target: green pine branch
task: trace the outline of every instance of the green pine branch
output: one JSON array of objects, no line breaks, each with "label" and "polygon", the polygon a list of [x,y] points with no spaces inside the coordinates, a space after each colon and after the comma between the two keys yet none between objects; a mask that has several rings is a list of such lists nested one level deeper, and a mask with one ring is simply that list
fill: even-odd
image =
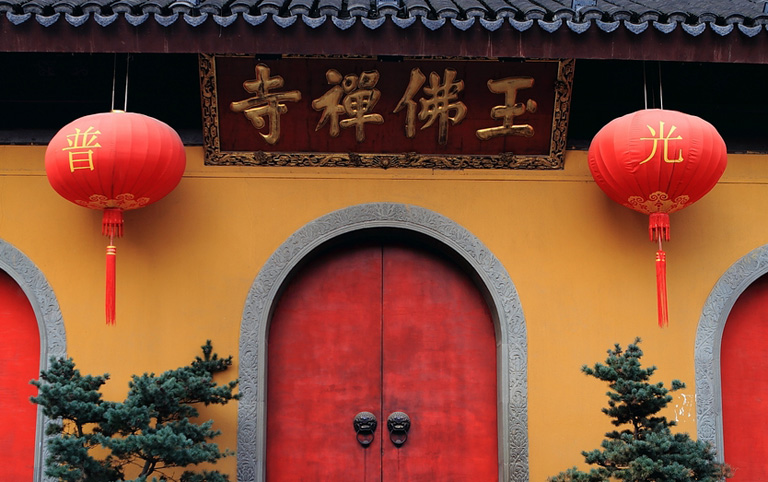
[{"label": "green pine branch", "polygon": [[[241,398],[235,391],[239,382],[235,380],[220,385],[213,380],[214,374],[226,371],[232,364],[232,357],[220,358],[214,353],[210,340],[202,346],[203,356],[198,356],[188,365],[156,375],[152,372],[131,377],[127,398],[122,402],[103,401],[100,389],[110,376],[82,376],[71,359],[52,359],[49,369],[42,372],[40,379],[31,382],[39,391],[38,397],[31,397],[32,402],[41,405],[44,414],[53,421],[47,429],[49,453],[46,462],[46,475],[66,482],[100,482],[124,480],[126,466],[140,466],[137,481],[158,480],[152,474],[160,475],[160,480],[172,480],[169,470],[207,462],[212,464],[233,452],[223,451],[211,440],[221,434],[212,428],[213,420],[197,423],[198,405],[223,404]],[[184,471],[179,482],[219,482],[228,480],[228,476],[217,471]],[[96,446],[107,450],[103,459],[94,456]]]},{"label": "green pine branch", "polygon": [[582,452],[586,463],[595,467],[588,472],[581,471],[574,467],[548,479],[551,482],[606,482],[617,479],[628,482],[699,481],[706,482],[718,482],[730,476],[730,467],[716,461],[714,452],[710,446],[702,442],[692,440],[687,433],[672,433],[671,428],[677,423],[658,414],[674,399],[669,393],[685,387],[682,382],[674,379],[669,390],[661,382],[651,384],[650,380],[656,369],[655,365],[643,368],[640,361],[643,353],[638,346],[641,340],[638,338],[624,350],[618,343],[609,351],[605,364],[597,363],[592,367],[582,366],[582,372],[608,384],[608,408],[602,408],[603,413],[612,418],[611,423],[621,429],[606,433],[600,449]]}]

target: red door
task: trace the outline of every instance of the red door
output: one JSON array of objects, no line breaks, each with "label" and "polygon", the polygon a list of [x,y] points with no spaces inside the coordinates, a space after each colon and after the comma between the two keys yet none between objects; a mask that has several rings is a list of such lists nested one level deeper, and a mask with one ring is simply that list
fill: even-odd
[{"label": "red door", "polygon": [[721,375],[724,449],[725,461],[733,467],[735,476],[730,480],[748,482],[768,480],[768,436],[765,429],[768,425],[768,275],[756,281],[740,296],[729,315],[724,329],[721,346]]},{"label": "red door", "polygon": [[[359,244],[336,249],[314,259],[290,284],[280,299],[272,319],[268,344],[267,419],[267,479],[274,481],[439,481],[497,480],[498,462],[495,332],[488,308],[472,281],[453,263],[432,251],[393,244]],[[359,443],[352,423],[356,414],[363,411],[374,413],[379,423],[372,443],[366,447]],[[394,412],[404,412],[412,422],[404,444],[397,446],[391,441],[386,419]]]},{"label": "red door", "polygon": [[36,406],[29,401],[30,397],[36,395],[36,390],[28,381],[39,378],[40,348],[39,332],[34,312],[26,296],[18,285],[7,273],[0,271],[0,434],[0,472],[3,480],[24,481],[33,480],[36,424]]}]

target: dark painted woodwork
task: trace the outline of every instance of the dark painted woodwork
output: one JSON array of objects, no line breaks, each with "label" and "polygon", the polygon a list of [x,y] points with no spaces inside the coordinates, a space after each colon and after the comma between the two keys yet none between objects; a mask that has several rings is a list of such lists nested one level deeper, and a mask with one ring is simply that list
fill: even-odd
[{"label": "dark painted woodwork", "polygon": [[721,347],[721,373],[724,455],[725,459],[734,469],[735,476],[728,480],[748,482],[768,480],[768,436],[765,429],[768,425],[768,375],[766,371],[768,364],[768,276],[764,276],[752,284],[738,299],[730,313],[724,329]]},{"label": "dark painted woodwork", "polygon": [[28,299],[20,287],[7,273],[0,271],[0,434],[0,479],[11,481],[33,481],[36,425],[36,406],[29,401],[30,397],[36,395],[36,389],[29,384],[30,380],[39,378],[40,348],[39,332],[35,315]]},{"label": "dark painted woodwork", "polygon": [[[267,419],[267,479],[273,481],[296,480],[392,481],[495,480],[498,476],[497,416],[495,334],[488,307],[470,279],[453,263],[432,252],[395,245],[369,244],[343,247],[318,258],[305,267],[289,285],[278,304],[271,323],[268,346]],[[352,421],[359,411],[374,412],[379,422],[374,442],[365,449],[356,440]],[[386,426],[387,417],[397,410],[409,414],[412,423],[407,442],[398,448],[390,441]]]}]

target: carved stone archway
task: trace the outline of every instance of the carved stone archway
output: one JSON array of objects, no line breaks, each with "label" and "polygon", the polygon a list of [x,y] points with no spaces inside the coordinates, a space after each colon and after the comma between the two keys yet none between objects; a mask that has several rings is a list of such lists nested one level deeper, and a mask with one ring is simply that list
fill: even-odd
[{"label": "carved stone archway", "polygon": [[[60,309],[56,298],[44,275],[29,258],[12,245],[0,239],[0,269],[6,272],[21,288],[27,297],[33,309],[38,325],[40,340],[40,357],[39,370],[47,370],[51,356],[57,358],[66,356],[66,340],[65,331]],[[38,405],[36,429],[36,444],[34,464],[34,482],[53,480],[43,474],[44,470],[44,461],[47,455],[47,445],[44,440],[45,436],[45,428],[49,422],[48,418],[43,415]]]},{"label": "carved stone archway", "polygon": [[265,476],[266,400],[265,382],[266,366],[266,343],[271,314],[282,287],[299,263],[321,245],[339,237],[363,230],[378,229],[402,230],[430,238],[448,249],[469,268],[486,294],[497,333],[497,368],[500,476],[503,481],[523,482],[528,480],[527,353],[527,333],[519,296],[507,272],[500,262],[477,237],[450,219],[424,208],[396,203],[371,203],[344,208],[321,217],[305,225],[288,238],[269,258],[253,282],[246,301],[241,324],[239,352],[239,373],[241,398],[238,410],[238,447],[237,475],[239,481],[263,481]]},{"label": "carved stone archway", "polygon": [[768,272],[768,244],[752,251],[733,264],[719,279],[706,300],[698,325],[695,343],[695,371],[696,393],[697,429],[698,439],[712,444],[716,451],[718,460],[723,463],[723,436],[720,355],[722,335],[730,312],[740,295],[757,279]]}]

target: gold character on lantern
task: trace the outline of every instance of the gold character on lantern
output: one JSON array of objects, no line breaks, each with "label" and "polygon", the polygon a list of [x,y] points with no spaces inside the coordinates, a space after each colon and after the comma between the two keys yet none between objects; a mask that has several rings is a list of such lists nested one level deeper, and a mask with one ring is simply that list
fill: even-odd
[{"label": "gold character on lantern", "polygon": [[[649,156],[638,164],[644,164],[651,160],[656,154],[659,141],[663,141],[663,162],[670,163],[676,163],[683,162],[683,158],[682,149],[678,150],[677,159],[670,159],[669,154],[669,140],[683,140],[682,136],[672,137],[677,127],[673,125],[668,132],[664,135],[664,121],[659,121],[659,132],[658,137],[653,137],[639,138],[642,140],[648,140],[653,141],[653,145],[652,150]],[[645,126],[648,128],[652,136],[656,136],[656,131],[649,125]]]},{"label": "gold character on lantern", "polygon": [[[438,121],[438,143],[444,146],[447,142],[447,135],[449,122],[453,125],[460,123],[466,115],[467,111],[466,105],[458,99],[458,94],[464,90],[464,81],[455,81],[457,72],[452,69],[445,69],[443,82],[437,73],[431,72],[429,86],[422,89],[430,97],[418,99],[422,109],[418,112],[418,119],[426,122],[422,125],[421,130],[426,129]],[[410,80],[405,93],[396,106],[393,113],[406,109],[406,136],[410,138],[415,137],[416,102],[412,99],[422,87],[426,79],[420,69],[416,68],[411,71]]]},{"label": "gold character on lantern", "polygon": [[67,134],[67,146],[61,149],[67,151],[69,160],[70,172],[80,169],[94,170],[93,157],[93,149],[101,147],[97,140],[97,136],[101,134],[100,131],[96,130],[92,126],[83,131],[79,128],[75,127],[75,134]]},{"label": "gold character on lantern", "polygon": [[484,140],[507,135],[530,137],[534,136],[534,128],[528,124],[514,124],[514,118],[527,112],[534,113],[537,109],[537,103],[529,98],[526,103],[516,103],[516,97],[519,90],[529,88],[534,85],[534,79],[530,77],[511,77],[497,80],[489,80],[487,84],[489,89],[493,93],[505,95],[505,105],[494,106],[491,110],[491,118],[500,120],[504,123],[500,126],[476,130],[476,134],[479,139]]},{"label": "gold character on lantern", "polygon": [[301,94],[298,90],[276,93],[270,92],[271,89],[280,88],[284,86],[284,79],[280,76],[271,77],[270,68],[262,63],[255,67],[256,79],[243,82],[243,86],[246,91],[257,95],[242,101],[232,102],[230,107],[233,112],[243,112],[257,130],[262,129],[266,124],[263,117],[267,116],[269,120],[269,130],[267,134],[260,133],[266,142],[273,145],[280,139],[280,115],[287,113],[288,108],[283,102],[287,101],[296,102],[301,99]]},{"label": "gold character on lantern", "polygon": [[[330,122],[329,132],[332,137],[338,137],[340,133],[340,128],[355,127],[355,135],[357,142],[363,142],[365,138],[364,128],[366,123],[383,124],[384,120],[380,114],[372,113],[381,95],[380,91],[374,88],[378,81],[380,75],[378,71],[366,71],[359,76],[350,74],[343,77],[336,69],[330,69],[325,73],[328,84],[333,86],[322,96],[312,101],[312,108],[323,113],[316,127],[316,132]],[[339,120],[340,114],[346,114],[348,119]]]}]

